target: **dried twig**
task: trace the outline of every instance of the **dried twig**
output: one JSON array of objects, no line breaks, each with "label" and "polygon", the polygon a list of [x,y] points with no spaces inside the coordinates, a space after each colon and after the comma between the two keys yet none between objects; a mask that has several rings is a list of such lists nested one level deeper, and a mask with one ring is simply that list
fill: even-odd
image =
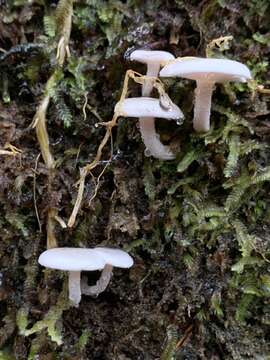
[{"label": "dried twig", "polygon": [[[73,10],[73,0],[60,0],[56,10],[56,20],[58,27],[57,34],[59,38],[56,57],[57,61],[57,66],[55,70],[48,80],[45,89],[44,97],[42,99],[37,109],[33,122],[32,127],[36,129],[36,133],[40,147],[42,156],[48,170],[48,193],[51,193],[51,186],[54,176],[55,161],[50,150],[49,138],[46,125],[46,116],[51,96],[51,90],[57,85],[59,77],[59,70],[63,65],[66,57],[70,55],[68,45],[71,31]],[[54,208],[48,208],[47,227],[47,248],[49,248],[57,246],[57,242],[54,234],[55,218],[57,215],[57,210]]]},{"label": "dried twig", "polygon": [[41,154],[39,153],[36,159],[35,164],[33,179],[33,191],[34,205],[37,221],[38,221],[39,229],[40,233],[42,231],[41,226],[41,224],[38,210],[37,206],[36,193],[36,175],[38,164],[39,159]]}]

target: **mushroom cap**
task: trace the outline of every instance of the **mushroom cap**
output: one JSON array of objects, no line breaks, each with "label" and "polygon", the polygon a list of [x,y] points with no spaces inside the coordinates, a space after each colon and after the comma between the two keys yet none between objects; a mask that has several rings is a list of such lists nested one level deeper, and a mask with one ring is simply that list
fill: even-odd
[{"label": "mushroom cap", "polygon": [[231,60],[223,59],[206,58],[188,57],[184,57],[169,64],[164,67],[160,72],[160,77],[182,77],[194,80],[202,80],[215,82],[236,81],[245,82],[249,79],[251,79],[251,75],[250,71],[247,66],[239,62]]},{"label": "mushroom cap", "polygon": [[176,120],[184,117],[183,114],[176,104],[175,106],[171,101],[170,108],[166,109],[160,105],[160,100],[158,99],[147,97],[141,97],[139,98],[128,98],[118,102],[115,107],[115,112],[119,112],[120,116],[129,117],[153,117],[170,119],[174,119]]},{"label": "mushroom cap", "polygon": [[170,53],[165,51],[151,50],[136,50],[132,52],[130,56],[130,60],[135,61],[133,60],[143,63],[147,64],[150,63],[155,63],[162,64],[175,59],[174,55]]},{"label": "mushroom cap", "polygon": [[134,262],[131,256],[126,252],[122,250],[118,249],[102,247],[97,247],[93,250],[99,254],[99,256],[103,258],[103,259],[106,263],[115,267],[126,268],[128,268],[132,266]]},{"label": "mushroom cap", "polygon": [[91,271],[103,269],[105,265],[105,261],[94,249],[78,248],[53,248],[43,252],[39,257],[38,262],[42,265],[49,268],[61,270],[72,271],[81,271],[86,270]]}]

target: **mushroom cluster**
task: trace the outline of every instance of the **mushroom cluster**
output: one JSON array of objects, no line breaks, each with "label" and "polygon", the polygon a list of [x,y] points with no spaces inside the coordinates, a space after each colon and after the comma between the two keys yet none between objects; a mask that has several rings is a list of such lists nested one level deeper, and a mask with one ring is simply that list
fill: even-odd
[{"label": "mushroom cluster", "polygon": [[169,147],[162,144],[155,129],[155,117],[178,120],[184,118],[183,113],[175,104],[171,104],[169,109],[162,108],[162,104],[158,104],[157,100],[149,98],[153,88],[153,78],[162,77],[180,77],[195,80],[197,84],[195,95],[193,126],[195,131],[203,133],[210,131],[210,120],[211,98],[215,83],[220,83],[232,81],[245,82],[251,79],[251,74],[249,69],[243,64],[239,62],[231,60],[223,59],[188,57],[179,58],[175,59],[173,55],[164,51],[136,50],[130,54],[130,60],[134,60],[147,64],[147,69],[146,76],[142,88],[142,95],[141,102],[138,98],[124,100],[123,104],[117,103],[115,110],[120,110],[121,116],[134,117],[139,117],[139,123],[141,135],[147,150],[148,155],[164,160],[171,160],[175,158]]},{"label": "mushroom cluster", "polygon": [[[160,99],[150,97],[154,84],[157,80],[158,74],[162,77],[180,77],[195,80],[197,84],[195,92],[195,100],[193,124],[195,132],[208,132],[210,128],[210,118],[211,98],[215,83],[231,81],[245,82],[252,78],[249,69],[244,65],[236,61],[221,59],[209,59],[190,57],[176,58],[171,54],[165,51],[135,50],[129,58],[133,61],[138,61],[147,65],[147,71],[142,83],[142,97],[134,98],[123,98],[115,105],[115,112],[117,116],[130,117],[138,117],[141,134],[149,155],[162,160],[170,160],[176,158],[170,149],[161,142],[155,128],[155,118],[160,118],[177,120],[185,118],[179,107],[171,101],[165,92],[160,93]],[[122,250],[102,247],[97,247],[92,249],[80,248],[52,248],[42,253],[38,260],[40,264],[49,268],[69,271],[69,298],[75,306],[79,305],[82,294],[97,296],[106,289],[111,279],[113,267],[128,268],[133,265],[133,260],[129,254]],[[95,285],[88,286],[86,278],[81,279],[81,271],[95,271],[102,270],[101,276]]]}]

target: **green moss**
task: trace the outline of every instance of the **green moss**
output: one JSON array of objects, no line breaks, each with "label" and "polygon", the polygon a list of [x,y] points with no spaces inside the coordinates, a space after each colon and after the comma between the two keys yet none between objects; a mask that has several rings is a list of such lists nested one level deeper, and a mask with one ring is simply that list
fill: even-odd
[{"label": "green moss", "polygon": [[45,315],[43,320],[39,320],[29,329],[27,329],[28,323],[28,309],[22,308],[18,311],[17,320],[17,325],[19,329],[20,334],[27,337],[38,332],[42,331],[43,329],[47,329],[49,335],[52,341],[56,342],[59,346],[63,343],[61,331],[61,322],[63,311],[68,309],[70,306],[69,301],[67,298],[67,288],[68,287],[64,286],[63,290],[58,299],[56,305],[53,305]]},{"label": "green moss", "polygon": [[4,351],[0,350],[0,359],[3,360],[15,360],[15,358],[10,350],[4,350],[6,349],[2,350]]},{"label": "green moss", "polygon": [[221,302],[221,293],[219,292],[214,292],[214,293],[211,298],[211,306],[210,306],[212,310],[217,317],[222,318],[224,314],[222,309]]},{"label": "green moss", "polygon": [[240,141],[239,136],[235,135],[233,135],[229,140],[229,154],[228,156],[226,165],[224,169],[224,173],[225,177],[231,177],[234,173],[237,166],[240,150]]},{"label": "green moss", "polygon": [[88,342],[91,337],[91,331],[88,329],[84,329],[82,332],[81,337],[80,335],[79,340],[77,346],[79,351],[82,352],[85,348]]},{"label": "green moss", "polygon": [[145,192],[146,194],[152,202],[155,198],[156,194],[156,184],[155,179],[152,168],[149,161],[145,161],[144,164],[144,176],[143,181],[145,189]]},{"label": "green moss", "polygon": [[177,328],[173,325],[169,325],[167,328],[166,334],[167,334],[166,344],[163,352],[160,359],[163,360],[171,360],[175,359],[176,351],[176,346],[178,338]]}]

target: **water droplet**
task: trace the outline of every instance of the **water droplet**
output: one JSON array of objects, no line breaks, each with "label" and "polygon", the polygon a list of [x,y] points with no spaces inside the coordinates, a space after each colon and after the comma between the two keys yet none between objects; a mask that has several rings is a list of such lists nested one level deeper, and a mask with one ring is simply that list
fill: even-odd
[{"label": "water droplet", "polygon": [[96,122],[94,126],[97,128],[98,128],[99,124],[97,123]]},{"label": "water droplet", "polygon": [[183,119],[180,118],[176,120],[176,124],[179,126],[183,124]]},{"label": "water droplet", "polygon": [[97,67],[98,72],[99,71],[103,71],[105,69],[105,65],[100,65],[98,66]]},{"label": "water droplet", "polygon": [[150,150],[147,148],[146,148],[144,152],[144,154],[146,157],[150,157],[152,155]]},{"label": "water droplet", "polygon": [[172,104],[171,100],[167,94],[162,94],[160,97],[160,106],[166,110],[171,110],[172,108]]}]

